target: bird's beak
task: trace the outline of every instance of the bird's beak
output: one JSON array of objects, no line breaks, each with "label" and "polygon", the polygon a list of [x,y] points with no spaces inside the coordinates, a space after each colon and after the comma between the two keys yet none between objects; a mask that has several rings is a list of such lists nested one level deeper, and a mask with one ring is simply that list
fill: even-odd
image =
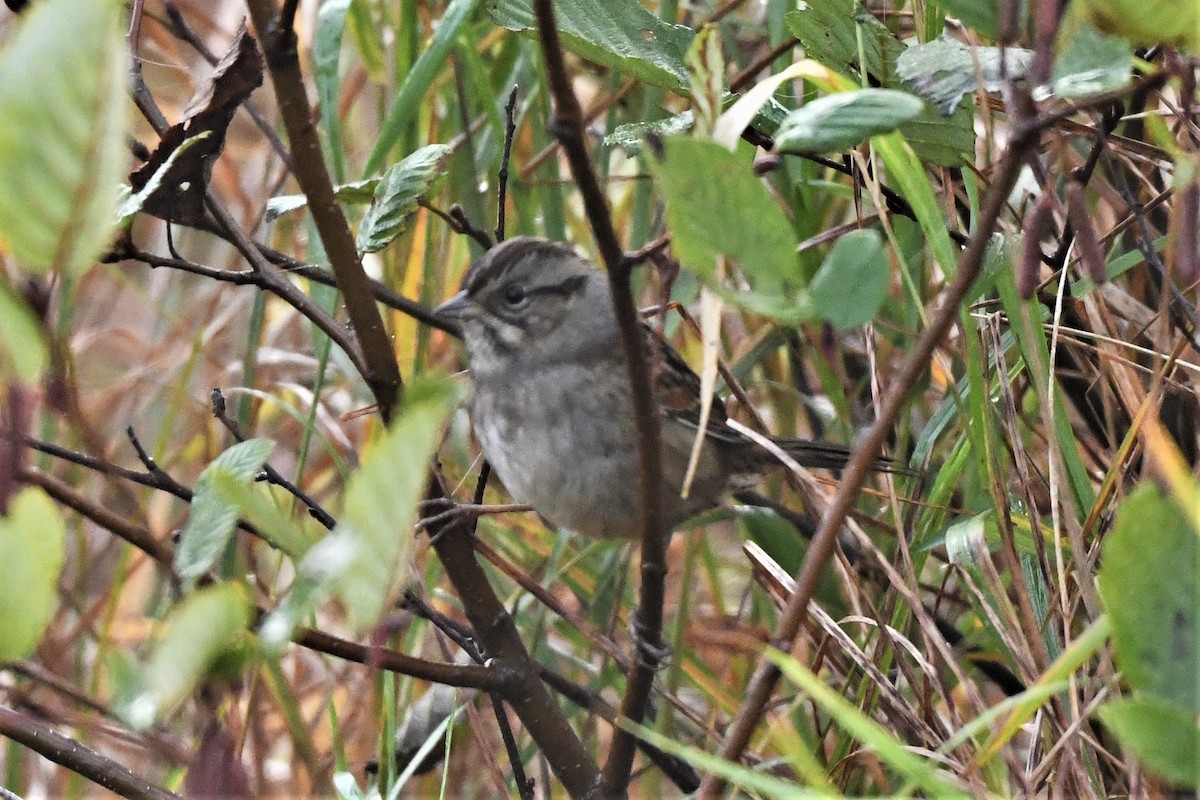
[{"label": "bird's beak", "polygon": [[461,291],[445,302],[433,309],[434,314],[443,318],[454,321],[463,321],[474,317],[478,310],[474,302],[470,299],[465,291]]}]

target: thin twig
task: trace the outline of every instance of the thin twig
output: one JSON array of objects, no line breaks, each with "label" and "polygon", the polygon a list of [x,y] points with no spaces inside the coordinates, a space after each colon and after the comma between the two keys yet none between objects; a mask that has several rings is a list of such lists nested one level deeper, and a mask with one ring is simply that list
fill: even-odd
[{"label": "thin twig", "polygon": [[516,127],[515,120],[515,111],[518,88],[515,84],[510,91],[505,108],[505,133],[500,167],[498,175],[498,199],[497,222],[494,238],[496,242],[504,241],[506,234],[506,212],[507,188],[509,177],[509,167],[512,145]]},{"label": "thin twig", "polygon": [[[451,619],[430,606],[415,592],[405,591],[403,606],[418,616],[428,621],[460,647],[468,656],[478,664],[485,664],[487,654],[481,651],[472,637]],[[505,749],[513,770],[513,779],[523,800],[531,800],[533,783],[525,774],[519,749],[503,708],[502,697],[495,693],[489,693],[489,697]]]},{"label": "thin twig", "polygon": [[130,800],[180,800],[180,796],[154,784],[135,774],[122,765],[61,734],[34,718],[0,705],[0,735],[25,746],[48,759],[97,784]]},{"label": "thin twig", "polygon": [[[268,463],[263,463],[263,474],[268,482],[278,486],[293,496],[306,506],[310,515],[328,530],[333,530],[337,521],[314,499],[286,478]],[[237,442],[242,442],[246,440],[237,422],[227,415],[225,397],[220,389],[214,388],[211,393],[211,409],[214,417],[223,424]]]},{"label": "thin twig", "polygon": [[[598,770],[581,741],[540,679],[539,666],[529,655],[514,621],[492,588],[476,557],[473,545],[476,515],[451,515],[446,521],[431,525],[427,534],[474,630],[474,636],[490,656],[494,665],[503,665],[511,680],[503,695],[523,723],[553,771],[573,798],[587,796],[598,783]],[[427,481],[426,502],[449,502],[449,497],[435,471]],[[489,472],[485,462],[475,492],[476,504],[481,503]]]},{"label": "thin twig", "polygon": [[328,654],[341,659],[445,685],[505,693],[512,688],[512,673],[500,665],[487,667],[468,664],[451,664],[420,659],[398,651],[376,646],[367,646],[336,637],[320,631],[302,628],[297,630],[292,639],[295,643],[311,650]]}]

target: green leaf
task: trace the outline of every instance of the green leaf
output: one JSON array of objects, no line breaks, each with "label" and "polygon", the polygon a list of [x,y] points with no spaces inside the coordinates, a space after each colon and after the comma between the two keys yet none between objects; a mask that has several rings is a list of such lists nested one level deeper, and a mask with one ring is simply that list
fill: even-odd
[{"label": "green leaf", "polygon": [[1194,52],[1200,49],[1200,4],[1192,0],[1090,0],[1080,0],[1080,10],[1099,29],[1141,45],[1174,44]]},{"label": "green leaf", "polygon": [[[440,441],[443,424],[458,398],[457,385],[445,379],[423,378],[412,382],[406,392],[400,413],[382,439],[368,451],[359,470],[349,479],[345,507],[336,530],[312,547],[299,566],[307,602],[319,600],[318,586],[330,589],[344,604],[352,627],[359,632],[373,624],[393,600],[393,588],[410,553],[413,540],[412,525],[428,474],[429,462]],[[278,639],[290,620],[298,618],[294,607],[286,619],[270,621],[272,638]]]},{"label": "green leaf", "polygon": [[[995,511],[988,509],[976,515],[963,517],[951,523],[942,535],[932,537],[918,548],[918,552],[928,552],[938,547],[945,547],[949,561],[954,564],[969,567],[977,566],[979,556],[986,552],[998,552],[1004,543]],[[1010,509],[1009,516],[1012,526],[1013,545],[1019,554],[1027,556],[1036,556],[1040,553],[1029,516]],[[1045,541],[1041,548],[1052,548],[1053,531],[1039,529],[1038,533]],[[1070,548],[1064,544],[1064,551],[1069,552]]]},{"label": "green leaf", "polygon": [[[688,82],[684,59],[695,33],[690,28],[666,23],[634,0],[558,0],[554,3],[556,22],[565,49],[601,65],[615,69],[643,83],[685,94]],[[531,0],[488,0],[486,9],[498,25],[514,32],[534,31],[536,27]]]},{"label": "green leaf", "polygon": [[[948,15],[957,18],[967,26],[975,30],[990,39],[996,39],[998,35],[999,0],[938,0],[938,6]],[[1026,13],[1023,7],[1022,14]],[[1023,1],[1021,5],[1026,6]]]},{"label": "green leaf", "polygon": [[889,176],[901,193],[908,201],[926,238],[938,264],[947,274],[952,275],[957,268],[957,250],[951,240],[942,207],[935,196],[922,164],[918,160],[914,151],[898,133],[877,136],[873,141],[873,146],[886,165]]},{"label": "green leaf", "polygon": [[65,557],[65,527],[58,508],[41,489],[25,488],[10,499],[7,516],[0,516],[0,563],[5,564],[5,577],[0,583],[0,662],[22,659],[30,655],[41,639],[57,608],[58,603],[57,582]]},{"label": "green leaf", "polygon": [[19,27],[0,56],[0,220],[0,250],[9,250],[24,267],[40,272],[57,268],[72,273],[90,264],[109,244],[122,175],[128,159],[126,148],[129,62],[121,28],[122,5],[114,0],[44,0],[35,4],[19,19]]},{"label": "green leaf", "polygon": [[[340,185],[335,188],[335,195],[338,200],[344,203],[368,203],[373,199],[374,193],[380,182],[381,178],[371,178]],[[280,195],[269,199],[266,205],[264,220],[270,222],[287,213],[304,208],[307,204],[307,197],[301,193],[290,195]]]},{"label": "green leaf", "polygon": [[432,144],[421,148],[387,170],[381,178],[375,189],[373,202],[360,224],[355,245],[361,252],[375,252],[382,249],[405,230],[418,205],[438,179],[446,173],[445,162],[452,151],[448,145]]},{"label": "green leaf", "polygon": [[47,359],[47,350],[41,327],[23,300],[13,294],[5,281],[0,280],[0,319],[3,323],[0,327],[0,382],[14,377],[24,383],[34,383],[39,379]]},{"label": "green leaf", "polygon": [[193,591],[168,617],[152,653],[141,673],[137,690],[118,705],[122,715],[135,729],[143,730],[152,725],[164,712],[190,694],[197,685],[239,641],[251,622],[251,604],[245,591],[236,584],[223,584]]},{"label": "green leaf", "polygon": [[852,232],[840,238],[833,246],[815,275],[810,286],[813,302],[820,315],[839,331],[845,331],[867,323],[873,319],[887,294],[890,280],[890,263],[884,249],[882,236],[875,230],[866,229]]},{"label": "green leaf", "polygon": [[691,130],[695,123],[695,115],[689,110],[665,119],[648,122],[628,123],[619,126],[606,136],[602,143],[607,146],[614,146],[622,148],[628,157],[632,157],[640,153],[647,135],[652,134],[664,137],[685,133]]},{"label": "green leaf", "polygon": [[387,57],[384,52],[383,38],[380,34],[382,10],[374,0],[351,0],[347,18],[346,31],[349,35],[364,69],[373,82],[382,83],[388,80]]},{"label": "green leaf", "polygon": [[1067,16],[1074,23],[1065,25],[1059,33],[1057,45],[1059,53],[1054,62],[1051,79],[1052,89],[1063,97],[1079,97],[1117,89],[1128,84],[1131,78],[1133,57],[1131,44],[1123,38],[1103,33],[1074,13]]},{"label": "green leaf", "polygon": [[263,539],[292,558],[299,560],[318,540],[280,510],[261,487],[249,483],[229,470],[218,469],[207,475],[214,493],[222,501],[229,504],[235,510],[237,518],[244,519],[251,524]]},{"label": "green leaf", "polygon": [[667,736],[652,728],[629,723],[623,717],[619,724],[636,734],[638,739],[643,740],[667,753],[672,754],[708,774],[717,776],[744,792],[728,795],[737,797],[746,796],[766,798],[770,800],[817,800],[839,796],[827,782],[821,783],[824,776],[819,771],[819,764],[807,769],[795,764],[797,772],[808,778],[809,785],[800,784],[793,778],[783,778],[766,771],[764,767],[753,768],[736,761],[730,761],[704,748],[687,745],[681,742],[679,737]]},{"label": "green leaf", "polygon": [[924,108],[923,101],[910,94],[894,90],[869,88],[829,95],[813,100],[788,115],[775,135],[775,151],[783,153],[809,154],[841,151],[854,148],[870,137],[892,131],[921,113]]},{"label": "green leaf", "polygon": [[1109,616],[1102,616],[1095,620],[1071,642],[1025,692],[1018,696],[1020,701],[1007,716],[1002,724],[990,726],[991,733],[987,741],[977,749],[976,764],[986,764],[996,758],[1005,744],[1024,729],[1026,724],[1037,712],[1048,695],[1041,688],[1066,680],[1105,646],[1111,633],[1111,622]]},{"label": "green leaf", "polygon": [[1149,484],[1142,484],[1119,505],[1114,526],[1104,542],[1098,584],[1114,630],[1116,664],[1133,688],[1194,715],[1200,708],[1200,538],[1178,506]]},{"label": "green leaf", "polygon": [[856,0],[815,0],[799,4],[800,8],[785,15],[784,22],[788,29],[803,44],[807,56],[836,71],[846,73],[858,70],[860,52],[859,45],[860,33],[866,73],[885,83],[891,75],[896,58],[905,50],[904,46],[884,24],[880,22]]},{"label": "green leaf", "polygon": [[788,575],[794,575],[802,563],[804,543],[801,536],[793,525],[771,510],[760,507],[738,505],[734,509],[737,523],[743,539],[757,543]]},{"label": "green leaf", "polygon": [[380,129],[379,137],[364,167],[363,176],[370,176],[376,173],[415,117],[416,113],[424,99],[426,91],[445,63],[451,48],[463,25],[480,0],[451,0],[442,18],[435,27],[435,31],[427,49],[422,52],[406,77]]},{"label": "green leaf", "polygon": [[191,584],[214,565],[230,540],[238,519],[238,508],[224,499],[214,486],[212,477],[219,472],[224,472],[233,480],[248,484],[263,467],[275,444],[267,439],[251,439],[232,446],[218,456],[201,474],[196,484],[189,517],[175,554],[175,568],[186,584]]},{"label": "green leaf", "polygon": [[966,94],[974,90],[979,81],[987,91],[999,90],[1003,76],[1014,77],[1024,75],[1032,63],[1033,51],[1011,48],[1005,48],[1004,70],[1001,66],[1001,49],[993,47],[970,47],[956,40],[943,36],[935,40],[909,48],[898,57],[896,64],[896,75],[948,116],[952,114]]},{"label": "green leaf", "polygon": [[[811,318],[812,306],[804,287],[795,251],[795,241],[789,220],[753,172],[749,160],[711,141],[675,137],[665,140],[663,158],[650,160],[651,169],[666,204],[666,220],[677,256],[726,300],[757,313],[791,323]],[[732,291],[723,285],[717,266],[719,257],[726,257],[739,265],[749,286],[747,291]]]},{"label": "green leaf", "polygon": [[964,103],[949,118],[931,105],[926,105],[916,118],[900,126],[899,131],[921,161],[944,166],[958,166],[972,161],[975,151],[974,115],[972,106]]},{"label": "green leaf", "polygon": [[1156,700],[1145,698],[1115,700],[1100,707],[1097,712],[1107,727],[1113,731],[1121,744],[1134,754],[1148,769],[1171,783],[1181,787],[1200,788],[1200,730],[1193,712],[1170,706]]},{"label": "green leaf", "polygon": [[[888,89],[908,89],[897,75],[897,62],[906,51],[905,47],[890,31],[859,4],[850,0],[824,0],[818,3],[805,3],[801,9],[785,16],[785,23],[804,45],[809,56],[830,68],[843,72],[858,72],[860,34],[868,74]],[[974,121],[970,108],[961,108],[949,118],[938,113],[936,109],[925,107],[917,116],[900,127],[900,132],[922,161],[948,166],[958,166],[974,155]]]}]

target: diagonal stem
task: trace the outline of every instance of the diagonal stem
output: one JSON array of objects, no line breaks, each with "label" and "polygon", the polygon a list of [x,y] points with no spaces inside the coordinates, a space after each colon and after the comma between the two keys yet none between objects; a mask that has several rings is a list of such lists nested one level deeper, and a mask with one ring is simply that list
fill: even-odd
[{"label": "diagonal stem", "polygon": [[[933,318],[883,401],[878,419],[852,453],[832,502],[822,518],[796,580],[796,588],[771,639],[771,645],[785,652],[791,651],[822,572],[832,554],[844,521],[859,493],[861,487],[901,410],[908,394],[929,365],[935,349],[960,312],[961,304],[981,272],[987,247],[1027,152],[1038,140],[1037,127],[1017,125],[1005,157],[1000,161],[981,207],[978,224],[961,256],[953,281],[946,291]],[[729,760],[737,760],[748,745],[752,734],[760,721],[780,676],[780,671],[775,665],[764,661],[751,680],[742,707],[729,729],[720,755]],[[721,779],[710,775],[701,787],[699,798],[719,797],[725,785]]]},{"label": "diagonal stem", "polygon": [[401,379],[393,348],[371,290],[370,282],[362,266],[351,231],[334,193],[333,184],[323,158],[300,67],[295,30],[291,27],[297,4],[288,0],[277,16],[274,0],[246,0],[259,35],[292,152],[298,182],[307,199],[314,223],[331,264],[351,322],[358,337],[365,369],[363,375],[375,398],[385,424],[390,418],[401,388]]}]

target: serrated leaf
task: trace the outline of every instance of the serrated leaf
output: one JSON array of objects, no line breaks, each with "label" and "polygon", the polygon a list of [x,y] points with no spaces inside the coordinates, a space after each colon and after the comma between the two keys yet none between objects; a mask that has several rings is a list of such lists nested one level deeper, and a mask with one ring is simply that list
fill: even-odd
[{"label": "serrated leaf", "polygon": [[[847,72],[858,72],[859,51],[858,40],[861,31],[867,73],[888,89],[908,89],[898,77],[896,62],[907,49],[890,31],[859,4],[848,0],[834,0],[803,5],[800,10],[787,14],[785,23],[805,46],[808,55],[832,69]],[[961,108],[947,119],[934,108],[926,107],[913,119],[904,124],[898,129],[922,161],[945,166],[956,166],[970,160],[974,153],[974,121],[970,108]]]},{"label": "serrated leaf", "polygon": [[800,2],[798,10],[786,13],[784,23],[803,45],[807,56],[838,72],[858,71],[860,32],[866,73],[884,82],[889,78],[898,55],[905,49],[903,44],[856,0],[812,0],[812,2]]},{"label": "serrated leaf", "polygon": [[1113,626],[1116,662],[1128,683],[1135,689],[1194,715],[1200,708],[1200,538],[1178,506],[1151,484],[1142,484],[1118,506],[1114,527],[1104,541],[1098,584]]},{"label": "serrated leaf", "polygon": [[126,159],[128,54],[121,30],[121,5],[113,0],[42,0],[21,17],[18,30],[0,55],[0,186],[0,249],[9,250],[24,267],[38,272],[57,268],[71,273],[89,265],[108,246],[114,227],[114,212]]},{"label": "serrated leaf", "polygon": [[238,518],[238,508],[224,499],[213,485],[213,476],[219,472],[226,473],[231,480],[249,483],[260,470],[274,447],[274,442],[264,439],[251,439],[232,446],[219,455],[201,474],[196,484],[189,517],[175,554],[175,568],[186,584],[190,584],[211,569],[227,545],[234,531]]},{"label": "serrated leaf", "polygon": [[890,264],[883,246],[883,238],[877,231],[868,229],[851,232],[840,238],[830,250],[811,282],[810,289],[814,304],[823,318],[841,332],[867,323],[873,319],[887,294],[890,278]]},{"label": "serrated leaf", "polygon": [[924,107],[922,101],[910,94],[893,90],[870,88],[824,96],[811,101],[788,115],[775,135],[775,151],[783,153],[810,154],[841,151],[854,148],[870,137],[892,131],[919,115]]},{"label": "serrated leaf", "polygon": [[149,659],[141,671],[137,690],[119,705],[123,717],[136,729],[142,730],[152,725],[167,710],[190,694],[196,685],[206,677],[221,657],[235,645],[249,626],[251,619],[251,604],[244,590],[233,584],[222,584],[191,592],[167,618]]},{"label": "serrated leaf", "polygon": [[297,584],[305,596],[290,603],[283,614],[273,615],[264,626],[272,643],[288,635],[299,616],[329,590],[344,603],[352,627],[359,632],[372,625],[393,600],[393,588],[411,549],[413,539],[412,526],[428,473],[429,461],[439,444],[443,426],[458,397],[457,385],[445,379],[424,378],[409,385],[398,416],[381,440],[373,445],[347,485],[345,507],[336,529],[312,548],[301,562]]},{"label": "serrated leaf", "polygon": [[685,133],[691,130],[695,122],[694,114],[689,110],[667,118],[650,122],[628,123],[619,126],[606,136],[603,142],[605,146],[621,147],[630,158],[641,152],[645,138],[650,134],[663,137]]},{"label": "serrated leaf", "polygon": [[0,319],[3,323],[0,327],[0,379],[9,379],[14,377],[24,383],[34,383],[39,379],[46,362],[47,350],[41,327],[23,300],[12,293],[6,282],[0,280]]},{"label": "serrated leaf", "polygon": [[[685,94],[688,83],[684,59],[695,33],[685,26],[668,24],[633,0],[607,0],[601,3],[590,0],[558,0],[554,5],[557,26],[565,48],[587,59],[619,71],[643,83]],[[511,31],[533,32],[536,26],[531,0],[488,0],[486,7],[496,24]]]},{"label": "serrated leaf", "polygon": [[1144,699],[1123,699],[1110,702],[1096,710],[1101,719],[1114,733],[1123,746],[1128,749],[1152,772],[1179,787],[1200,788],[1200,730],[1194,713],[1148,698]]},{"label": "serrated leaf", "polygon": [[375,188],[373,201],[359,226],[356,245],[361,252],[375,252],[382,249],[405,230],[420,201],[446,172],[445,161],[453,150],[447,145],[435,144],[422,147],[386,171]]},{"label": "serrated leaf", "polygon": [[1002,70],[1001,49],[993,47],[970,47],[956,40],[943,36],[935,40],[908,48],[897,58],[895,74],[947,116],[952,115],[965,95],[981,83],[984,89],[990,91],[999,89],[1002,77],[1019,77],[1027,73],[1033,59],[1032,51],[1015,48],[1005,48]]},{"label": "serrated leaf", "polygon": [[7,515],[0,516],[0,563],[5,564],[5,577],[0,583],[0,662],[22,659],[28,656],[40,641],[58,606],[57,582],[65,557],[65,527],[57,506],[41,489],[25,488],[11,498]]}]

